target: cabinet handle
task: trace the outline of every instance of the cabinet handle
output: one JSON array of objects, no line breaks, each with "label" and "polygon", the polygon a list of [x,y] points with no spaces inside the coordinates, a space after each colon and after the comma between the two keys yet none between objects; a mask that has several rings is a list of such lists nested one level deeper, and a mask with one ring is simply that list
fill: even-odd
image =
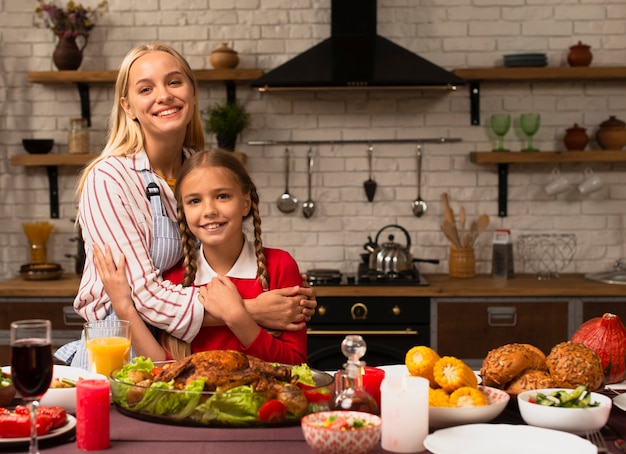
[{"label": "cabinet handle", "polygon": [[67,326],[80,326],[82,327],[85,321],[81,316],[77,314],[72,306],[63,307],[63,314],[64,324]]},{"label": "cabinet handle", "polygon": [[517,318],[516,307],[487,307],[488,317],[488,325],[492,327],[511,327],[516,326],[517,322]]},{"label": "cabinet handle", "polygon": [[410,329],[402,330],[361,330],[363,331],[355,330],[317,330],[309,328],[307,330],[307,334],[312,335],[346,335],[350,334],[367,335],[398,335],[405,336],[403,335],[414,336],[419,335],[419,331]]}]

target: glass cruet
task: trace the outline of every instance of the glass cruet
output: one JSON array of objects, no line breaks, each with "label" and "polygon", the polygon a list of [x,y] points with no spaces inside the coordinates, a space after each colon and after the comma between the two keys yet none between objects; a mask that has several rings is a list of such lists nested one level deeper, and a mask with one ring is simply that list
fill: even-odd
[{"label": "glass cruet", "polygon": [[347,410],[367,412],[375,414],[379,414],[379,410],[376,402],[372,396],[363,389],[362,377],[363,369],[366,363],[360,360],[367,350],[366,343],[360,335],[349,335],[342,341],[341,348],[342,352],[347,358],[347,362],[343,365],[343,369],[338,371],[335,376],[335,393],[332,401],[330,407],[335,410]]}]

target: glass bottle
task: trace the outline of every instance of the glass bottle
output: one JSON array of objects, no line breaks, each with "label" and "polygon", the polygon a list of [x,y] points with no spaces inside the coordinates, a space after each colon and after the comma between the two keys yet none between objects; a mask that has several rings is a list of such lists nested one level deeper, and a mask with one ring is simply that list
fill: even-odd
[{"label": "glass bottle", "polygon": [[70,120],[70,124],[68,140],[68,152],[71,154],[80,154],[89,153],[90,149],[89,130],[88,131],[87,119],[83,118],[75,118]]},{"label": "glass bottle", "polygon": [[336,410],[347,410],[367,412],[375,414],[379,414],[379,409],[375,400],[363,387],[362,379],[363,369],[366,363],[360,360],[367,350],[366,343],[360,335],[347,335],[341,345],[342,352],[348,359],[344,366],[343,370],[338,371],[335,376],[335,393],[333,399],[330,404],[330,408]]}]

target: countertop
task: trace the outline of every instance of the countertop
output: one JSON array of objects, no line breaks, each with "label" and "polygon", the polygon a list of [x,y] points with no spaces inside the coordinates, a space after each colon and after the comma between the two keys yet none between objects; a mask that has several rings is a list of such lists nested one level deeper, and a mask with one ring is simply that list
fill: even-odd
[{"label": "countertop", "polygon": [[[585,279],[582,274],[565,274],[554,280],[538,280],[535,275],[527,274],[516,275],[515,278],[506,280],[494,279],[489,275],[481,275],[467,279],[453,279],[446,275],[423,275],[431,285],[425,286],[373,285],[369,286],[348,285],[316,286],[317,296],[381,296],[444,297],[626,297],[626,285],[607,284]],[[0,282],[0,297],[75,297],[79,286],[80,276],[73,274],[64,274],[60,279],[47,281],[25,281],[20,276]]]}]

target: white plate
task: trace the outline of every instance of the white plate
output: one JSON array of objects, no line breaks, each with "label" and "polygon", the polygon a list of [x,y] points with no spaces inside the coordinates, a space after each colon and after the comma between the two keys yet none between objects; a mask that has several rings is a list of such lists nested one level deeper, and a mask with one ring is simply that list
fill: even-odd
[{"label": "white plate", "polygon": [[424,444],[427,449],[435,454],[553,454],[557,452],[570,452],[580,454],[597,454],[597,448],[587,440],[579,436],[560,431],[521,425],[495,424],[471,424],[438,430],[426,437]]},{"label": "white plate", "polygon": [[[67,414],[67,419],[65,425],[51,431],[48,434],[37,437],[39,441],[42,441],[59,437],[69,432],[76,427],[76,420],[74,416]],[[12,447],[28,446],[30,440],[29,436],[24,438],[0,438],[0,449]]]},{"label": "white plate", "polygon": [[613,398],[613,403],[619,408],[624,411],[626,411],[626,393],[620,395]]},{"label": "white plate", "polygon": [[606,388],[615,390],[620,391],[626,391],[626,380],[623,381],[618,383],[617,383],[606,385]]}]

